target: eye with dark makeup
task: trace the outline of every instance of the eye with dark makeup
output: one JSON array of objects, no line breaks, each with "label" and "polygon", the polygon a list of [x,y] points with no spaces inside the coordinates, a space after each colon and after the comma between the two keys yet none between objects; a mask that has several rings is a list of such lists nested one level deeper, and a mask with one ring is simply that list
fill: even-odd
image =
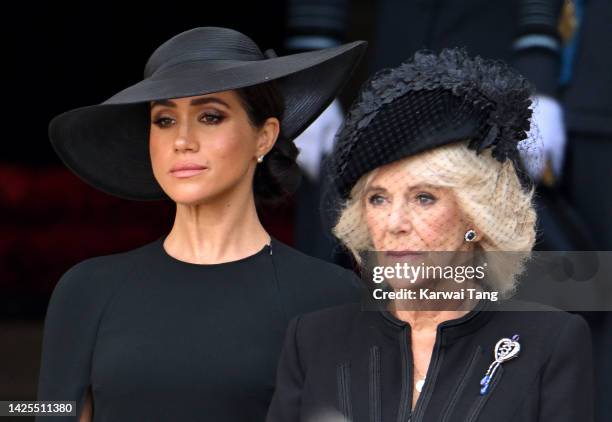
[{"label": "eye with dark makeup", "polygon": [[[225,119],[224,115],[216,111],[212,112],[208,111],[203,113],[198,117],[198,121],[207,125],[215,125],[221,123]],[[152,123],[161,128],[167,128],[171,126],[176,123],[175,119],[167,116],[160,116],[152,119]]]},{"label": "eye with dark makeup", "polygon": [[152,119],[152,123],[161,128],[165,128],[169,127],[174,123],[174,119],[165,116],[162,116]]},{"label": "eye with dark makeup", "polygon": [[199,121],[209,125],[213,125],[221,123],[224,119],[226,117],[222,114],[218,112],[214,111],[215,112],[205,112],[200,116]]}]

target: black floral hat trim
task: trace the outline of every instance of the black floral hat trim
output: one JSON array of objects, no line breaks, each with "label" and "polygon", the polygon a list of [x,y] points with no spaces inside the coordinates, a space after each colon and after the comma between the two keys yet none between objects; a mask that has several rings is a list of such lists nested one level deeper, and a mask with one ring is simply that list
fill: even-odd
[{"label": "black floral hat trim", "polygon": [[530,127],[532,86],[526,79],[503,62],[475,57],[471,59],[463,48],[443,49],[439,54],[423,50],[416,53],[413,58],[394,68],[384,69],[374,74],[364,85],[336,137],[336,154],[333,172],[340,177],[349,160],[352,148],[356,143],[361,131],[367,127],[384,105],[388,104],[412,91],[431,90],[448,90],[455,96],[460,97],[476,111],[484,115],[482,129],[479,135],[471,138],[468,147],[478,153],[487,148],[492,148],[492,156],[501,162],[511,159],[523,188],[530,188],[531,182],[520,160],[518,143],[526,138]]}]

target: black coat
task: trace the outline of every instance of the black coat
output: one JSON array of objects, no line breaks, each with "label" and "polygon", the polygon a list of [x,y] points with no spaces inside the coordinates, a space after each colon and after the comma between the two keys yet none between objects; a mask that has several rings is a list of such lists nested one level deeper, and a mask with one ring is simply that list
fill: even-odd
[{"label": "black coat", "polygon": [[[409,325],[395,318],[388,312],[361,311],[359,304],[336,307],[295,318],[289,325],[277,375],[277,385],[266,422],[328,421],[380,422],[465,421],[525,421],[586,422],[593,420],[592,364],[589,327],[581,317],[564,312],[542,307],[542,311],[490,311],[498,305],[481,302],[477,307],[459,319],[444,322],[439,327],[424,387],[413,412],[411,411],[413,378]],[[488,394],[480,395],[480,381],[493,359],[493,349],[498,339],[520,334],[521,351],[518,357],[503,363],[491,383]]]},{"label": "black coat", "polygon": [[359,299],[358,280],[354,273],[303,254],[275,239],[255,254],[233,261],[215,264],[197,264],[178,260],[164,251],[163,236],[155,241],[129,251],[86,259],[67,270],[54,289],[46,314],[37,400],[73,400],[75,416],[38,416],[37,421],[65,422],[78,420],[84,406],[85,393],[90,389],[93,395],[94,421],[250,422],[264,420],[274,389],[275,374],[287,324],[296,315]]}]

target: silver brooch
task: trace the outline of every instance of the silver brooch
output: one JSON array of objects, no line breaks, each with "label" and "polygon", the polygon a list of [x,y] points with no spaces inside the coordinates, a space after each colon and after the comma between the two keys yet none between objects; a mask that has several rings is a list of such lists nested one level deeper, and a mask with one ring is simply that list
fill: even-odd
[{"label": "silver brooch", "polygon": [[497,370],[501,364],[518,356],[521,348],[519,341],[519,335],[515,334],[510,338],[501,338],[496,344],[494,350],[494,360],[490,365],[485,375],[480,382],[481,387],[480,392],[481,396],[487,394],[490,383],[494,376]]}]

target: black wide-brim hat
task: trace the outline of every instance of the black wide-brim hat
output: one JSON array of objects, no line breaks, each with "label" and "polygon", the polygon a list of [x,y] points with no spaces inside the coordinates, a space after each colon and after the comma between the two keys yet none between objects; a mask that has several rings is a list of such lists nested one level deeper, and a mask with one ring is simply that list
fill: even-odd
[{"label": "black wide-brim hat", "polygon": [[100,104],[77,108],[58,115],[49,124],[49,136],[53,147],[66,166],[87,183],[105,192],[122,198],[136,200],[168,199],[154,177],[149,156],[150,101],[201,95],[251,86],[274,80],[285,101],[285,110],[281,125],[281,133],[286,139],[293,140],[328,106],[343,86],[365,52],[366,42],[358,41],[332,48],[279,57],[269,50],[263,53],[250,38],[239,32],[226,28],[202,27],[189,30],[175,36],[156,49],[147,61],[143,80],[121,91]]}]

